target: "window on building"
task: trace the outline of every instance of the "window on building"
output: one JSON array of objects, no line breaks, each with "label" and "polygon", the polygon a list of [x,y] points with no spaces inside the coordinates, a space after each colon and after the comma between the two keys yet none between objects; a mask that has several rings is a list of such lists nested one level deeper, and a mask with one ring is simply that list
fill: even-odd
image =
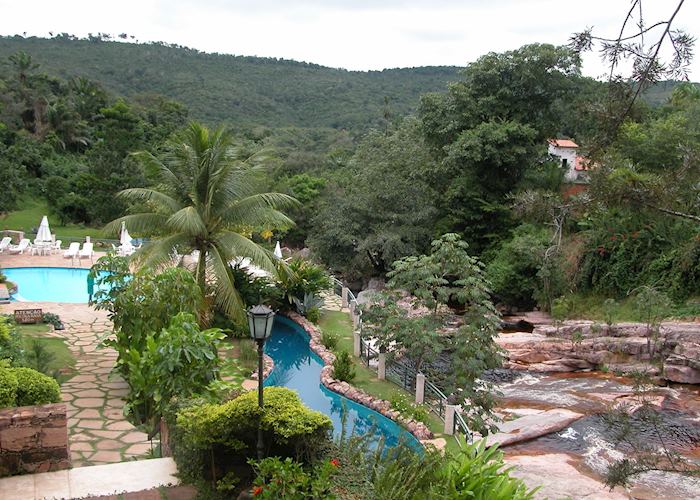
[{"label": "window on building", "polygon": [[561,168],[566,169],[568,168],[568,160],[566,158],[562,158]]}]

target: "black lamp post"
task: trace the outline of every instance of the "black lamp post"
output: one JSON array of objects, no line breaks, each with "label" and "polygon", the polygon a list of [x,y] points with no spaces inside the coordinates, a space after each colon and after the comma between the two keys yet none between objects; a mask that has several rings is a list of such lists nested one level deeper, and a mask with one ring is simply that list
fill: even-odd
[{"label": "black lamp post", "polygon": [[[273,310],[266,306],[262,305],[258,305],[250,308],[247,312],[250,332],[251,336],[257,344],[258,356],[258,404],[262,412],[263,406],[263,350],[265,341],[269,338],[275,314]],[[262,426],[258,425],[257,454],[258,460],[262,460],[264,448],[263,445]]]}]

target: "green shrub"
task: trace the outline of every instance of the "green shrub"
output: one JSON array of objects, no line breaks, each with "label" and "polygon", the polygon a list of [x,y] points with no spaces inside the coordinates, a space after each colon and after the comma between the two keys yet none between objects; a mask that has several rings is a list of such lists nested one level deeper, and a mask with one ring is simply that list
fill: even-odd
[{"label": "green shrub", "polygon": [[350,382],[355,378],[356,374],[355,368],[351,357],[347,351],[342,351],[336,354],[336,358],[333,363],[334,378],[341,381]]},{"label": "green shrub", "polygon": [[391,407],[399,412],[406,417],[422,422],[426,422],[429,416],[429,409],[424,405],[413,403],[405,394],[397,392],[392,395],[391,402]]},{"label": "green shrub", "polygon": [[0,315],[0,360],[8,360],[13,365],[18,365],[23,363],[24,359],[24,352],[22,348],[21,336],[19,332],[15,327],[14,320],[7,316]]},{"label": "green shrub", "polygon": [[9,367],[7,362],[0,361],[0,408],[12,407],[15,406],[17,387],[18,389],[18,380],[13,370]]},{"label": "green shrub", "polygon": [[301,500],[310,499],[317,500],[332,499],[336,498],[330,491],[330,478],[337,465],[338,461],[324,461],[306,471],[300,463],[293,461],[290,457],[283,460],[277,457],[269,457],[258,462],[250,461],[256,473],[256,477],[253,487],[253,494],[256,498],[267,499],[276,499]]},{"label": "green shrub", "polygon": [[306,318],[310,321],[315,324],[319,324],[318,323],[320,319],[320,309],[317,307],[310,307],[306,312]]},{"label": "green shrub", "polygon": [[332,424],[328,417],[303,405],[298,395],[290,389],[279,387],[264,388],[264,406],[262,413],[257,402],[257,391],[251,391],[223,404],[199,403],[179,410],[176,414],[172,435],[172,447],[179,471],[184,480],[195,483],[205,488],[213,486],[212,490],[216,489],[217,483],[234,469],[242,474],[250,470],[247,464],[248,459],[255,455],[258,424],[262,428],[266,456],[292,457],[298,460],[315,457],[318,449],[328,443]]},{"label": "green shrub", "polygon": [[18,385],[16,392],[16,406],[28,406],[60,402],[61,399],[59,386],[55,379],[30,368],[14,368],[13,371],[16,377]]},{"label": "green shrub", "polygon": [[315,296],[330,288],[332,284],[330,277],[323,268],[303,259],[295,258],[289,262],[287,269],[280,269],[279,273],[279,281],[277,285],[286,299],[287,304],[291,307],[296,301],[304,301],[306,295]]},{"label": "green shrub", "polygon": [[339,336],[337,333],[325,331],[322,331],[321,336],[321,342],[327,349],[331,350],[335,350],[339,342]]},{"label": "green shrub", "polygon": [[60,330],[64,328],[63,324],[60,318],[57,314],[47,312],[43,314],[42,320],[44,323],[53,325],[55,329]]},{"label": "green shrub", "polygon": [[446,463],[441,469],[438,481],[434,484],[435,498],[469,498],[495,500],[529,500],[533,498],[536,490],[528,490],[522,481],[509,475],[510,468],[506,468],[503,459],[503,453],[494,446],[486,449],[486,439],[469,445],[463,442],[460,451],[454,456],[449,458]]}]

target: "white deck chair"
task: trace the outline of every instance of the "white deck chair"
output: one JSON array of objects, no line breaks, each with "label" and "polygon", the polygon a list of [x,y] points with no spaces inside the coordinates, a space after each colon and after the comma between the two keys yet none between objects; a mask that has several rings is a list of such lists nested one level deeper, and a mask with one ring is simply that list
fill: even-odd
[{"label": "white deck chair", "polygon": [[93,257],[93,243],[91,242],[85,242],[82,247],[82,248],[79,252],[79,258],[81,259],[84,257],[90,258],[92,261]]},{"label": "white deck chair", "polygon": [[0,252],[1,254],[4,250],[8,249],[11,243],[12,239],[11,237],[4,237],[0,242]]},{"label": "white deck chair", "polygon": [[31,242],[30,240],[25,238],[20,241],[18,245],[14,246],[14,245],[9,247],[8,251],[11,253],[18,254],[23,254],[25,250],[30,249],[31,249]]},{"label": "white deck chair", "polygon": [[61,248],[62,240],[55,240],[52,245],[50,251],[52,254],[55,253],[60,253]]},{"label": "white deck chair", "polygon": [[64,253],[64,257],[67,258],[74,258],[78,256],[78,253],[80,249],[80,243],[76,242],[72,242],[69,246],[69,247]]}]

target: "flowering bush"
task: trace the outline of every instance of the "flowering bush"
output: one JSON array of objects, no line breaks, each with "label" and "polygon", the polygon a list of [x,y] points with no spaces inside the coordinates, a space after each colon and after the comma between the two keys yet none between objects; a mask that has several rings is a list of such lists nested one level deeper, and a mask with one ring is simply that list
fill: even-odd
[{"label": "flowering bush", "polygon": [[252,493],[255,498],[266,499],[275,499],[282,498],[291,500],[320,499],[332,499],[337,498],[330,491],[330,478],[334,471],[340,466],[340,462],[336,459],[321,462],[309,470],[305,470],[300,463],[294,461],[290,458],[283,460],[277,457],[270,457],[257,462],[253,461],[248,462],[253,466],[257,476],[254,482]]}]

